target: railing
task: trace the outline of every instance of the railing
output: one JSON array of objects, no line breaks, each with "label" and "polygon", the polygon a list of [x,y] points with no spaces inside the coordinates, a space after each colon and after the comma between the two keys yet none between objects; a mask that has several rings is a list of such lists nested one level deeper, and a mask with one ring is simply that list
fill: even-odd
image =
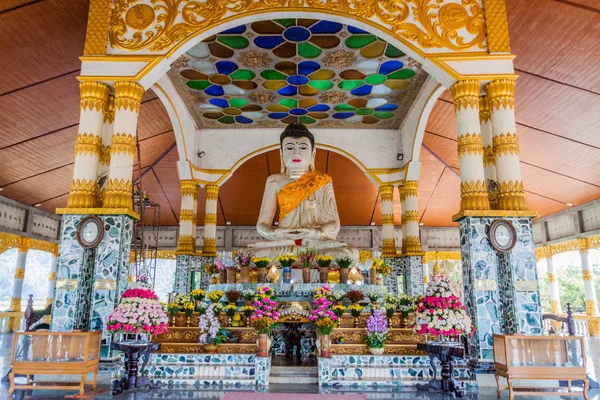
[{"label": "railing", "polygon": [[[600,337],[600,316],[591,316],[580,314],[571,314],[574,320],[574,335],[586,337]],[[556,321],[556,319],[567,319],[570,314],[543,314],[543,324],[544,332],[551,332],[568,334],[568,330],[567,323],[563,321]]]},{"label": "railing", "polygon": [[[24,329],[24,323],[23,312],[5,311],[7,312],[0,312],[0,333],[4,333],[9,332],[15,330]],[[13,326],[11,326],[10,321],[18,321],[17,329]]]}]

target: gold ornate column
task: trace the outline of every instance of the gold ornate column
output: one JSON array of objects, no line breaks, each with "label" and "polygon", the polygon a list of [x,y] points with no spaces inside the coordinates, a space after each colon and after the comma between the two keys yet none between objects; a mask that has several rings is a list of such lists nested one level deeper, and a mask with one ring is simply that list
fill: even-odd
[{"label": "gold ornate column", "polygon": [[455,83],[451,88],[455,106],[458,137],[458,155],[460,163],[461,181],[461,211],[470,210],[489,210],[490,206],[484,169],[483,159],[484,151],[479,120],[479,104],[480,84],[478,80],[463,80]]},{"label": "gold ornate column", "polygon": [[555,268],[553,264],[553,256],[552,249],[549,245],[541,248],[541,255],[545,258],[547,266],[547,276],[549,284],[549,292],[551,313],[556,314],[562,313],[562,309],[560,301],[560,293],[558,283],[556,277],[556,273]]},{"label": "gold ornate column", "polygon": [[490,209],[496,209],[497,207],[496,185],[497,181],[496,176],[495,161],[493,149],[493,140],[492,127],[488,102],[486,96],[479,96],[479,115],[480,127],[482,139],[482,143],[484,150],[483,162],[484,166],[484,172],[490,205]]},{"label": "gold ornate column", "polygon": [[98,193],[97,180],[98,166],[101,155],[102,141],[103,113],[109,94],[109,86],[99,82],[80,82],[80,116],[78,132],[76,139],[73,179],[67,205],[68,208],[93,208],[97,206],[97,197]]},{"label": "gold ornate column", "polygon": [[514,94],[516,81],[509,79],[500,79],[488,83],[485,87],[490,108],[493,137],[493,145],[497,179],[497,194],[498,202],[496,207],[500,210],[528,210],[524,195],[524,190],[521,176],[519,155],[520,155],[514,110]]},{"label": "gold ornate column", "polygon": [[381,215],[382,233],[382,257],[394,257],[397,255],[396,246],[394,235],[394,223],[393,200],[394,187],[389,185],[384,186],[380,186],[379,190],[381,202],[381,209],[382,217]]},{"label": "gold ornate column", "polygon": [[[115,101],[114,96],[109,95],[108,100],[104,109],[103,125],[102,130],[102,144],[101,148],[98,172],[98,178],[107,177],[109,173],[110,161],[110,148],[114,127],[115,105]],[[102,199],[104,190],[106,187],[107,180],[105,179],[102,185],[99,189],[98,198],[98,206],[101,207],[103,203]]]},{"label": "gold ornate column", "polygon": [[418,181],[406,181],[400,188],[400,195],[402,207],[402,255],[418,255],[422,253],[419,228],[418,207]]},{"label": "gold ornate column", "polygon": [[[17,264],[14,276],[13,287],[13,293],[10,306],[10,311],[18,312],[22,311],[21,307],[23,283],[25,274],[26,263],[30,238],[21,237],[19,241]],[[9,318],[9,330],[18,330],[20,325],[20,318],[14,317]]]},{"label": "gold ornate column", "polygon": [[196,213],[197,209],[197,204],[198,188],[196,184],[193,180],[180,180],[181,188],[181,209],[179,221],[180,226],[179,230],[178,249],[178,253],[192,255],[196,254],[196,233],[197,217]]},{"label": "gold ornate column", "polygon": [[[587,237],[578,239],[580,258],[581,258],[582,274],[584,285],[585,295],[586,315],[591,316],[597,316],[599,313],[597,301],[597,295],[595,287],[593,273],[589,261],[589,252],[588,254],[589,247]],[[590,336],[596,336],[600,335],[600,328],[597,321],[588,321],[588,329]]]},{"label": "gold ornate column", "polygon": [[115,106],[115,113],[113,131],[110,148],[110,164],[108,178],[103,195],[103,208],[121,208],[132,209],[132,181],[133,167],[136,155],[136,136],[137,122],[141,100],[144,90],[142,86],[134,82],[116,82],[114,86]]},{"label": "gold ornate column", "polygon": [[205,190],[206,204],[205,209],[204,230],[204,234],[202,256],[216,256],[216,242],[217,206],[219,187],[218,185],[206,185]]}]

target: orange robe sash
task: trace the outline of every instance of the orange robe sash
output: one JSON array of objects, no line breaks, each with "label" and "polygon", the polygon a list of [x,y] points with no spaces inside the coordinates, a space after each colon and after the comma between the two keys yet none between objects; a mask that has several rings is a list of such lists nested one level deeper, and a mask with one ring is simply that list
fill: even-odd
[{"label": "orange robe sash", "polygon": [[284,186],[278,193],[278,203],[280,210],[279,222],[292,211],[296,208],[312,194],[332,181],[331,177],[318,171],[310,171],[298,179]]}]

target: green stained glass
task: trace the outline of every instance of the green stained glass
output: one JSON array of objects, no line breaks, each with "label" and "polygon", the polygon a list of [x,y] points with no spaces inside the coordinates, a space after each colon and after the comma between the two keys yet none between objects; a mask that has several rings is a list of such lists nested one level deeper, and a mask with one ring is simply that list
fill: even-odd
[{"label": "green stained glass", "polygon": [[357,115],[368,115],[373,113],[373,110],[369,108],[362,108],[355,111],[356,116]]},{"label": "green stained glass", "polygon": [[314,58],[320,55],[321,54],[321,50],[317,47],[308,42],[298,43],[298,55],[302,57],[309,58]]},{"label": "green stained glass", "polygon": [[354,35],[349,37],[345,41],[345,45],[352,49],[359,49],[367,45],[376,41],[377,37],[374,35]]},{"label": "green stained glass", "polygon": [[234,117],[230,116],[224,116],[218,119],[218,121],[222,123],[229,124],[231,124],[235,122]]},{"label": "green stained glass", "polygon": [[352,106],[347,104],[340,104],[334,107],[335,112],[336,111],[345,112],[351,112],[355,110],[355,107]]},{"label": "green stained glass", "polygon": [[374,112],[373,115],[378,118],[381,119],[387,119],[393,117],[394,114],[391,112]]},{"label": "green stained glass", "polygon": [[285,80],[288,76],[278,71],[272,70],[264,70],[266,71],[262,71],[260,75],[264,78],[268,80]]},{"label": "green stained glass", "polygon": [[318,90],[327,90],[333,87],[333,83],[331,81],[325,80],[316,80],[314,81],[310,81],[308,85]]},{"label": "green stained glass", "polygon": [[241,36],[218,36],[217,41],[230,47],[234,49],[242,49],[246,48],[249,44],[249,41],[245,38]]},{"label": "green stained glass", "polygon": [[414,76],[415,72],[411,69],[401,69],[401,70],[391,73],[393,74],[388,75],[388,79],[406,79],[411,77]]},{"label": "green stained glass", "polygon": [[254,79],[256,75],[253,71],[247,70],[241,69],[243,70],[238,70],[229,75],[229,77],[233,80],[249,80]]},{"label": "green stained glass", "polygon": [[304,115],[299,117],[299,122],[306,124],[311,124],[315,122],[315,119],[312,118],[308,116]]},{"label": "green stained glass", "polygon": [[297,100],[293,99],[286,98],[279,101],[279,104],[289,108],[294,108],[298,106],[298,104]]},{"label": "green stained glass", "polygon": [[288,27],[296,25],[296,20],[294,19],[276,19],[275,22],[276,22],[283,26],[287,28]]},{"label": "green stained glass", "polygon": [[248,100],[239,98],[234,98],[229,100],[229,103],[231,107],[240,108],[248,104]]},{"label": "green stained glass", "polygon": [[198,90],[202,90],[206,88],[212,84],[209,81],[205,80],[196,80],[194,81],[189,81],[186,83],[190,88]]},{"label": "green stained glass", "polygon": [[405,53],[395,47],[390,44],[388,44],[385,52],[385,56],[392,58],[394,58],[401,57],[405,55]]},{"label": "green stained glass", "polygon": [[344,90],[351,90],[362,85],[363,84],[363,80],[347,80],[340,82],[338,85],[338,87]]},{"label": "green stained glass", "polygon": [[382,74],[375,74],[368,76],[364,79],[365,83],[372,85],[376,85],[381,84],[386,81],[386,76]]}]

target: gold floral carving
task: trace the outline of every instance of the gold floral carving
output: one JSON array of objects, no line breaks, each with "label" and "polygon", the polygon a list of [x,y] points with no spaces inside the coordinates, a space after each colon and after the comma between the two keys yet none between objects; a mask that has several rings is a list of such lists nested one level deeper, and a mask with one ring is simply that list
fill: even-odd
[{"label": "gold floral carving", "polygon": [[140,103],[145,89],[140,85],[134,82],[129,82],[125,81],[123,82],[117,82],[114,84],[115,106],[117,110],[120,109],[135,111],[139,114]]},{"label": "gold floral carving", "polygon": [[502,181],[497,187],[498,205],[498,209],[503,210],[527,210],[527,205],[524,196],[524,189],[521,181]]},{"label": "gold floral carving", "polygon": [[204,225],[216,225],[217,223],[217,217],[216,213],[206,213],[204,219]]},{"label": "gold floral carving", "polygon": [[477,181],[461,182],[461,210],[489,210],[490,208],[486,181]]},{"label": "gold floral carving", "polygon": [[248,98],[254,103],[263,104],[269,104],[275,102],[275,94],[271,92],[259,91],[255,92],[252,92],[248,94]]},{"label": "gold floral carving", "polygon": [[151,25],[155,18],[155,13],[152,7],[148,5],[144,4],[137,4],[128,10],[125,16],[125,20],[128,26],[134,29],[139,30],[143,30],[147,28]]},{"label": "gold floral carving", "polygon": [[82,133],[84,134],[78,134],[76,138],[75,156],[88,154],[100,158],[101,154],[102,141],[101,137],[90,133],[91,134]]},{"label": "gold floral carving", "polygon": [[99,208],[96,207],[92,208],[57,208],[55,213],[61,215],[69,214],[76,215],[127,215],[134,219],[138,219],[140,218],[139,214],[135,212],[130,208]]},{"label": "gold floral carving", "polygon": [[131,134],[121,133],[114,133],[112,137],[110,148],[110,152],[111,156],[116,155],[122,154],[127,155],[133,159],[136,155],[136,145],[137,137]]},{"label": "gold floral carving", "polygon": [[10,307],[10,311],[15,311],[20,312],[21,310],[21,297],[12,297],[11,300]]},{"label": "gold floral carving", "polygon": [[539,261],[546,258],[550,258],[552,255],[552,250],[550,246],[542,246],[535,249],[536,257],[536,261],[540,262]]},{"label": "gold floral carving", "polygon": [[347,99],[348,96],[346,92],[331,90],[333,91],[327,91],[325,92],[319,97],[322,103],[329,104],[338,104],[345,103]]},{"label": "gold floral carving", "polygon": [[408,236],[405,238],[403,238],[402,249],[403,247],[403,253],[407,255],[420,254],[422,253],[422,249],[421,245],[420,238],[419,236]]},{"label": "gold floral carving", "polygon": [[415,223],[419,223],[418,210],[408,210],[410,211],[405,211],[402,215],[402,224]]},{"label": "gold floral carving", "polygon": [[407,197],[417,197],[418,195],[418,181],[407,181],[399,188],[401,201],[405,201]]},{"label": "gold floral carving", "polygon": [[466,135],[462,135],[458,137],[458,154],[459,158],[468,155],[476,155],[483,156],[484,152],[481,134],[477,133],[470,134],[468,132]]},{"label": "gold floral carving", "polygon": [[98,112],[102,112],[108,99],[109,91],[109,87],[101,82],[87,81],[83,82],[80,82],[80,111],[90,110],[94,110]]},{"label": "gold floral carving", "polygon": [[501,156],[514,155],[519,155],[520,153],[517,133],[508,133],[506,134],[502,133],[502,134],[493,136],[493,146],[494,156],[497,158]]},{"label": "gold floral carving", "polygon": [[340,69],[353,66],[357,60],[355,53],[350,51],[340,50],[336,50],[338,51],[327,52],[325,56],[323,57],[322,62],[325,67]]},{"label": "gold floral carving", "polygon": [[393,214],[383,214],[381,218],[381,223],[383,226],[388,225],[394,225],[394,218]]},{"label": "gold floral carving", "polygon": [[24,279],[25,275],[25,269],[23,268],[18,268],[15,270],[14,279]]},{"label": "gold floral carving", "polygon": [[217,185],[206,185],[205,188],[205,197],[207,201],[212,200],[216,201],[218,198],[219,186]]},{"label": "gold floral carving", "polygon": [[586,315],[596,315],[596,302],[593,300],[585,300],[586,310]]},{"label": "gold floral carving", "polygon": [[148,29],[130,34],[126,16],[133,2],[116,0],[112,12],[109,36],[111,46],[133,51],[146,49],[152,52],[161,52],[172,48],[182,41],[200,31],[204,31],[220,24],[225,17],[233,13],[247,15],[254,14],[263,10],[276,10],[290,7],[311,10],[324,10],[338,14],[352,15],[367,19],[377,19],[382,28],[389,28],[396,36],[418,44],[424,48],[443,48],[453,51],[460,51],[473,48],[485,50],[485,38],[483,12],[476,0],[462,0],[462,4],[449,4],[441,6],[437,0],[366,0],[362,1],[350,0],[254,0],[250,1],[228,0],[187,1],[183,0],[157,0],[153,2],[153,9],[156,14],[156,24]]},{"label": "gold floral carving", "polygon": [[381,186],[379,187],[379,191],[382,203],[383,202],[392,202],[393,200],[393,193],[394,187],[390,185],[384,185],[386,186]]},{"label": "gold floral carving", "polygon": [[588,248],[592,249],[596,249],[600,248],[600,235],[594,235],[596,236],[591,236],[587,237]]},{"label": "gold floral carving", "polygon": [[115,106],[115,100],[113,95],[109,95],[104,110],[104,115],[103,122],[112,124],[114,122]]},{"label": "gold floral carving", "polygon": [[0,233],[0,254],[1,254],[5,251],[11,248],[18,248],[20,244],[21,238],[20,236],[12,234],[1,232]]},{"label": "gold floral carving", "polygon": [[181,195],[184,196],[189,196],[193,197],[194,200],[196,200],[198,195],[198,187],[194,180],[181,180],[180,183],[181,191]]},{"label": "gold floral carving", "polygon": [[449,260],[456,260],[460,261],[462,258],[460,251],[426,251],[423,256],[423,264],[430,262],[428,261]]},{"label": "gold floral carving", "polygon": [[29,239],[29,243],[28,248],[32,250],[37,250],[47,252],[53,254],[53,255],[58,254],[58,244],[42,240],[36,239]]},{"label": "gold floral carving", "polygon": [[181,254],[195,254],[196,252],[196,248],[195,239],[196,238],[191,235],[179,235],[178,239],[178,243],[177,252]]},{"label": "gold floral carving", "polygon": [[210,237],[204,237],[202,253],[204,255],[215,255],[216,253],[216,238]]},{"label": "gold floral carving", "polygon": [[249,68],[254,68],[258,69],[270,66],[273,60],[267,52],[262,52],[254,50],[244,52],[240,52],[239,57],[239,61],[244,67]]},{"label": "gold floral carving", "polygon": [[133,186],[131,181],[119,180],[115,178],[111,179],[108,179],[103,194],[103,208],[119,208],[132,209],[133,204],[132,199],[132,192]]},{"label": "gold floral carving", "polygon": [[485,146],[483,160],[484,167],[490,166],[494,166],[495,164],[495,158],[494,153],[493,146],[487,146],[486,148]]},{"label": "gold floral carving", "polygon": [[498,52],[503,52],[510,53],[511,51],[509,37],[509,33],[506,12],[505,0],[483,0],[484,11],[488,49],[489,53]]},{"label": "gold floral carving", "polygon": [[99,163],[106,166],[110,165],[110,159],[111,161],[110,154],[110,146],[103,146],[100,148],[100,152]]},{"label": "gold floral carving", "polygon": [[549,283],[553,283],[556,282],[556,278],[555,274],[551,273],[548,273],[548,279]]},{"label": "gold floral carving", "polygon": [[180,223],[185,222],[191,222],[193,223],[197,221],[197,217],[195,212],[192,210],[181,209],[180,214],[179,221]]},{"label": "gold floral carving", "polygon": [[479,104],[480,82],[477,80],[461,80],[452,85],[450,89],[454,100],[456,112],[464,108],[472,108],[478,110]]},{"label": "gold floral carving", "polygon": [[74,179],[72,182],[67,205],[68,208],[93,208],[96,204],[96,194],[98,190],[97,182],[92,180],[89,181],[84,179]]},{"label": "gold floral carving", "polygon": [[583,270],[582,272],[583,280],[586,281],[591,281],[593,280],[593,276],[592,271],[588,269],[589,270]]},{"label": "gold floral carving", "polygon": [[108,38],[108,34],[110,26],[111,2],[104,0],[90,0],[89,7],[89,12],[84,49],[84,55],[102,55],[106,54]]},{"label": "gold floral carving", "polygon": [[386,238],[382,239],[382,253],[383,257],[395,257],[397,254],[395,239],[393,238]]},{"label": "gold floral carving", "polygon": [[480,124],[486,123],[490,121],[490,113],[489,104],[486,96],[480,96],[479,99],[479,116]]},{"label": "gold floral carving", "polygon": [[56,272],[54,271],[52,272],[50,272],[48,280],[51,281],[55,281],[56,279]]},{"label": "gold floral carving", "polygon": [[514,96],[516,81],[509,79],[500,79],[488,83],[485,87],[485,91],[487,95],[490,108],[492,112],[501,108],[509,108],[514,109]]}]

